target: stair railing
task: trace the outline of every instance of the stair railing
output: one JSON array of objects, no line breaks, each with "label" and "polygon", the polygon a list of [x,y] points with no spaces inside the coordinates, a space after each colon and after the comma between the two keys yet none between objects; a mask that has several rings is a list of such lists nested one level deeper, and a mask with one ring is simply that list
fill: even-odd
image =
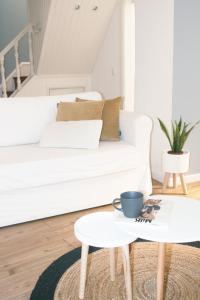
[{"label": "stair railing", "polygon": [[28,77],[32,76],[34,72],[33,63],[32,41],[32,26],[33,25],[29,24],[8,44],[0,53],[0,70],[2,81],[2,87],[3,97],[7,97],[7,87],[6,83],[5,66],[5,55],[13,48],[14,48],[15,54],[16,74],[17,78],[17,90],[21,90],[21,81],[20,66],[19,47],[19,43],[22,38],[27,34],[28,34],[29,57],[30,69],[30,73]]}]

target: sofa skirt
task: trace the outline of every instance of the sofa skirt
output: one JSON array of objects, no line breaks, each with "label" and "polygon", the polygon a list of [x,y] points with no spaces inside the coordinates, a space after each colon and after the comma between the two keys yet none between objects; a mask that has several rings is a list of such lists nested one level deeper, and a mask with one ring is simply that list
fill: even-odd
[{"label": "sofa skirt", "polygon": [[80,180],[70,181],[63,183],[38,187],[37,188],[13,190],[8,192],[0,193],[0,227],[8,226],[15,224],[58,215],[86,209],[110,204],[114,198],[118,197],[122,192],[131,190],[134,191],[141,191],[146,194],[152,194],[152,186],[149,166],[143,166],[139,168],[123,172]]}]

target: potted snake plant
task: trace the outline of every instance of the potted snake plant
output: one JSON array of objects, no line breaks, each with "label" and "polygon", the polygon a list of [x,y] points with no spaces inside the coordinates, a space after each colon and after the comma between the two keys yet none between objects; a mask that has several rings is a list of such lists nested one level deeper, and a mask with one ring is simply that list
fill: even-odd
[{"label": "potted snake plant", "polygon": [[170,149],[164,151],[163,154],[163,171],[167,173],[175,173],[173,174],[180,173],[185,173],[188,171],[189,167],[190,152],[186,150],[183,150],[185,144],[190,134],[193,130],[200,122],[200,121],[197,122],[193,124],[190,124],[183,121],[181,117],[179,121],[172,121],[172,130],[171,135],[165,124],[158,118],[158,119],[161,129],[164,133],[169,143],[170,147]]}]

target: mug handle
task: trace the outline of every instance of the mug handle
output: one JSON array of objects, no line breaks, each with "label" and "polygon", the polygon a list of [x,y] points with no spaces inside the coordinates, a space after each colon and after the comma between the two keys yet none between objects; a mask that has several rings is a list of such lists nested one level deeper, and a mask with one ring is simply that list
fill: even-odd
[{"label": "mug handle", "polygon": [[122,211],[122,208],[118,208],[116,205],[117,203],[116,204],[117,200],[119,204],[120,198],[117,198],[113,200],[112,205],[114,208],[120,211]]}]

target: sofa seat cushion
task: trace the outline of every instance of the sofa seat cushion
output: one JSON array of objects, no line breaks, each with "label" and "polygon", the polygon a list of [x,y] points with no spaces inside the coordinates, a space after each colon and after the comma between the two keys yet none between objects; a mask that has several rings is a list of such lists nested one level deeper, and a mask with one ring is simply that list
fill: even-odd
[{"label": "sofa seat cushion", "polygon": [[89,178],[134,169],[141,165],[140,155],[135,147],[121,141],[117,142],[101,142],[99,148],[94,150],[82,149],[74,149],[40,148],[37,144],[0,148],[0,192],[18,189],[35,187],[81,179]]}]

